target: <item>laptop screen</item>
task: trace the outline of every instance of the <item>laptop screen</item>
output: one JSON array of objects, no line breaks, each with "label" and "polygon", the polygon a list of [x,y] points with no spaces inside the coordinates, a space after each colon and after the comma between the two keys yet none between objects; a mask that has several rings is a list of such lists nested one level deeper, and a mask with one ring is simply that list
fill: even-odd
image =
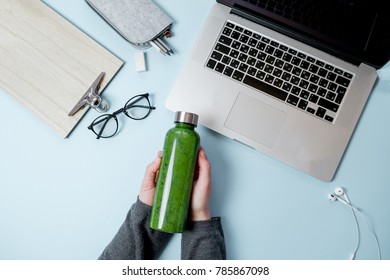
[{"label": "laptop screen", "polygon": [[380,68],[390,59],[390,40],[389,23],[386,17],[388,11],[389,1],[371,0],[256,0],[220,0],[220,2],[236,9],[242,13],[248,14],[249,18],[280,32],[356,64],[364,62]]}]

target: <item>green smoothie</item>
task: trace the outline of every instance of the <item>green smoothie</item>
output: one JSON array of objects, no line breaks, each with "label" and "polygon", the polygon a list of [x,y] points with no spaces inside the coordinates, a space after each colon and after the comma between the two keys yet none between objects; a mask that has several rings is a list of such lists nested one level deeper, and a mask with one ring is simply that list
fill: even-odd
[{"label": "green smoothie", "polygon": [[152,212],[150,225],[153,229],[166,232],[184,232],[189,206],[193,182],[194,171],[197,161],[197,157],[200,140],[198,133],[194,129],[197,124],[197,115],[183,112],[177,112],[175,119],[176,126],[169,130],[166,135],[164,144],[162,160],[158,176]]}]

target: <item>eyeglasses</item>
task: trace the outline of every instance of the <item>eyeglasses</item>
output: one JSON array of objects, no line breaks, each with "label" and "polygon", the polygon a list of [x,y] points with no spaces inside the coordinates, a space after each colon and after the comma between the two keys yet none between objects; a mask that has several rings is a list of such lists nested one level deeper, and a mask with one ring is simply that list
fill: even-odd
[{"label": "eyeglasses", "polygon": [[134,120],[141,120],[146,118],[150,114],[152,110],[157,109],[151,105],[149,99],[149,93],[137,95],[127,101],[123,108],[116,111],[111,114],[105,114],[100,116],[93,121],[88,127],[96,136],[97,134],[97,139],[104,138],[109,138],[113,136],[117,133],[119,127],[118,123],[117,114],[124,113],[128,117]]}]

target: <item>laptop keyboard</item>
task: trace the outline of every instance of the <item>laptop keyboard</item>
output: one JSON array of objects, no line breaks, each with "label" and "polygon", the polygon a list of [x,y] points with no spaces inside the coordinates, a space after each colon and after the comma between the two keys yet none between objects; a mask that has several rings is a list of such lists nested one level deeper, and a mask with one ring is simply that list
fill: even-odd
[{"label": "laptop keyboard", "polygon": [[312,56],[231,22],[226,23],[206,63],[206,67],[236,81],[262,91],[273,97],[309,114],[329,122],[334,121],[353,77],[353,74]]}]

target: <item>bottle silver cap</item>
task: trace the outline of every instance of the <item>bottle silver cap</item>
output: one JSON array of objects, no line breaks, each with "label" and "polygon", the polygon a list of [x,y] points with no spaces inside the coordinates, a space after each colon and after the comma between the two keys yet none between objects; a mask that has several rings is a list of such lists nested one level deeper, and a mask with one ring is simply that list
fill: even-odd
[{"label": "bottle silver cap", "polygon": [[179,111],[175,113],[175,118],[174,122],[177,123],[184,123],[191,124],[197,126],[198,121],[198,117],[199,118],[197,114],[187,112]]}]

